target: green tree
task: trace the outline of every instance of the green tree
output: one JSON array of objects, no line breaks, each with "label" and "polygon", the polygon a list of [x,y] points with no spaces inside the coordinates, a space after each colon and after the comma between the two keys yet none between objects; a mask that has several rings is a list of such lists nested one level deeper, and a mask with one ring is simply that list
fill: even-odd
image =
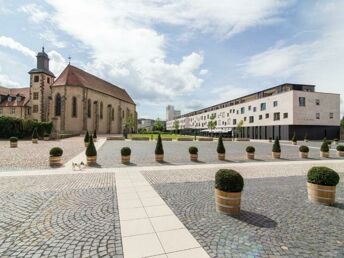
[{"label": "green tree", "polygon": [[175,133],[177,133],[179,129],[179,120],[175,120],[173,123],[173,127],[175,131]]},{"label": "green tree", "polygon": [[216,120],[216,114],[212,114],[210,117],[210,121],[208,123],[208,130],[209,128],[212,135],[212,130],[216,128],[216,123],[215,118]]},{"label": "green tree", "polygon": [[241,138],[242,136],[242,130],[244,122],[243,120],[240,120],[237,125],[236,128],[237,135],[238,134],[239,134]]},{"label": "green tree", "polygon": [[157,118],[154,123],[153,130],[156,131],[163,131],[163,125],[160,119],[161,118]]},{"label": "green tree", "polygon": [[131,134],[133,132],[135,124],[135,119],[133,115],[134,114],[129,114],[129,115],[126,119],[125,123],[125,127],[129,129],[129,133]]}]

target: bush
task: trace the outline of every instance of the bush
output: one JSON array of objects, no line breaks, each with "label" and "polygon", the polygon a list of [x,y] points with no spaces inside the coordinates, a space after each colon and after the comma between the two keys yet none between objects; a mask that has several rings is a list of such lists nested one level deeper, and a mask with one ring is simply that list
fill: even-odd
[{"label": "bush", "polygon": [[327,143],[326,137],[323,141],[322,145],[321,146],[321,150],[320,148],[321,152],[329,152],[328,141]]},{"label": "bush", "polygon": [[63,152],[63,151],[62,149],[58,147],[55,147],[51,149],[49,153],[51,157],[58,157],[62,156]]},{"label": "bush", "polygon": [[246,152],[249,153],[255,153],[255,148],[252,146],[247,146],[246,148]]},{"label": "bush", "polygon": [[93,139],[94,137],[96,140],[97,136],[97,132],[95,128],[93,135]]},{"label": "bush", "polygon": [[131,149],[128,147],[123,147],[121,150],[121,155],[124,156],[130,156],[131,154]]},{"label": "bush", "polygon": [[344,145],[338,145],[336,149],[338,151],[344,151]]},{"label": "bush", "polygon": [[155,150],[155,154],[158,155],[163,155],[164,153],[162,142],[162,140],[160,135],[159,133],[156,146]]},{"label": "bush", "polygon": [[9,138],[10,142],[18,142],[18,138],[16,137],[11,137]]},{"label": "bush", "polygon": [[277,137],[274,142],[272,149],[272,152],[275,152],[280,153],[281,151],[280,143],[279,142],[279,138]]},{"label": "bush", "polygon": [[297,142],[297,140],[295,132],[294,133],[292,138],[292,142]]},{"label": "bush", "polygon": [[33,139],[38,139],[38,134],[37,129],[36,127],[33,131],[32,138]]},{"label": "bush", "polygon": [[90,139],[89,133],[87,130],[84,138],[84,142],[87,143],[91,140]]},{"label": "bush", "polygon": [[244,186],[244,180],[242,176],[237,172],[233,170],[225,169],[219,169],[215,176],[215,188],[221,191],[228,192],[241,192]]},{"label": "bush", "polygon": [[189,153],[192,154],[198,154],[198,148],[194,146],[190,146],[192,147],[189,147]]},{"label": "bush", "polygon": [[338,184],[339,180],[339,175],[333,170],[327,167],[312,167],[308,172],[307,177],[307,181],[310,183],[327,186],[335,186]]},{"label": "bush", "polygon": [[309,152],[309,148],[306,146],[300,146],[299,149],[300,152],[308,153]]},{"label": "bush", "polygon": [[217,148],[217,153],[220,154],[225,154],[225,148],[223,143],[222,134],[219,138]]},{"label": "bush", "polygon": [[90,157],[91,156],[97,156],[97,152],[95,147],[94,145],[93,138],[91,135],[89,138],[89,143],[86,150],[86,156]]}]

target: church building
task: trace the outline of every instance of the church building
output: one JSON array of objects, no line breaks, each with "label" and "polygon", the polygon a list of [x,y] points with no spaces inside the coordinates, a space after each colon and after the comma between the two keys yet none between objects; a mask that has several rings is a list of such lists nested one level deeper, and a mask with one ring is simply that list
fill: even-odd
[{"label": "church building", "polygon": [[37,67],[29,71],[30,77],[30,87],[24,88],[12,88],[0,87],[0,116],[8,116],[26,119],[34,119],[38,121],[52,121],[54,130],[60,133],[78,133],[97,130],[100,133],[122,133],[124,129],[136,131],[136,124],[137,116],[135,103],[125,90],[76,67],[69,64],[56,79],[54,75],[49,69],[49,58],[43,47],[41,52],[37,54]]}]

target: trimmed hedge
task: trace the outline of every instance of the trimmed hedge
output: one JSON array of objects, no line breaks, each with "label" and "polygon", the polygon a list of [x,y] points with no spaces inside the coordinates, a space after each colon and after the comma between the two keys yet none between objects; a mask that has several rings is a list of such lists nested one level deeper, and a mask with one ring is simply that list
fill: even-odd
[{"label": "trimmed hedge", "polygon": [[155,154],[158,155],[163,155],[164,153],[162,142],[162,140],[160,135],[159,133],[156,146],[155,150]]},{"label": "trimmed hedge", "polygon": [[192,147],[189,147],[189,153],[192,154],[198,154],[198,148],[194,146],[190,146]]},{"label": "trimmed hedge", "polygon": [[339,181],[339,177],[338,173],[331,169],[327,167],[312,167],[308,172],[307,177],[307,181],[310,183],[327,186],[335,186],[337,185]]},{"label": "trimmed hedge", "polygon": [[344,151],[344,145],[338,145],[336,149],[338,151]]},{"label": "trimmed hedge", "polygon": [[244,186],[244,180],[243,178],[237,171],[228,169],[219,169],[215,176],[215,188],[221,191],[228,192],[241,192]]},{"label": "trimmed hedge", "polygon": [[49,156],[55,157],[59,157],[63,155],[63,151],[62,149],[58,147],[55,147],[51,149],[49,153],[51,155]]},{"label": "trimmed hedge", "polygon": [[225,154],[226,151],[223,143],[222,134],[219,138],[217,148],[217,153],[220,154]]},{"label": "trimmed hedge", "polygon": [[329,152],[328,141],[327,142],[326,137],[323,141],[322,146],[321,144],[321,149],[319,149],[323,152]]},{"label": "trimmed hedge", "polygon": [[308,153],[309,152],[309,148],[306,146],[300,146],[299,149],[300,152]]},{"label": "trimmed hedge", "polygon": [[247,146],[246,148],[246,152],[249,153],[255,153],[255,148],[252,146]]},{"label": "trimmed hedge", "polygon": [[91,136],[90,135],[89,142],[89,143],[86,150],[86,156],[90,157],[93,156],[97,156],[97,152],[93,141],[93,137]]},{"label": "trimmed hedge", "polygon": [[272,149],[272,152],[275,152],[280,153],[281,151],[280,143],[279,142],[279,138],[277,137],[274,142]]},{"label": "trimmed hedge", "polygon": [[123,147],[121,150],[121,155],[124,156],[130,156],[131,154],[131,149],[128,147]]}]

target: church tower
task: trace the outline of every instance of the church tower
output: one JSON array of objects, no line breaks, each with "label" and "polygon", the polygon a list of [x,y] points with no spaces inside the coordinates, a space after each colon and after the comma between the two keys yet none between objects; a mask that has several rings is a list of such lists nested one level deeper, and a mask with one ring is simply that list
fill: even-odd
[{"label": "church tower", "polygon": [[49,117],[49,97],[51,92],[50,87],[53,84],[55,76],[49,69],[49,58],[47,54],[44,50],[44,47],[42,47],[42,51],[37,54],[37,67],[29,71],[30,77],[30,107],[31,105],[30,117],[39,121],[48,121]]}]

